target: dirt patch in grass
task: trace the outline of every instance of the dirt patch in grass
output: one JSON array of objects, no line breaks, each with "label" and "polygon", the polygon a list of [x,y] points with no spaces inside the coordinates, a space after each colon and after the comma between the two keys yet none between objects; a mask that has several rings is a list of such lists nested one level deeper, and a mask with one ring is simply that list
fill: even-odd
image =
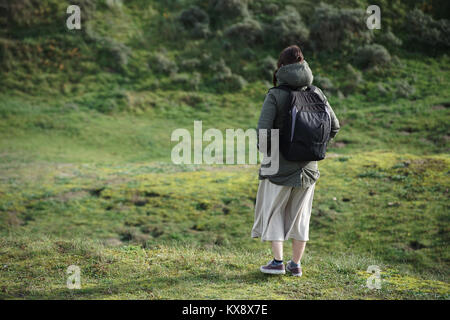
[{"label": "dirt patch in grass", "polygon": [[444,110],[450,107],[450,103],[444,103],[436,105],[435,105],[431,107],[431,109],[436,110]]},{"label": "dirt patch in grass", "polygon": [[336,142],[332,142],[330,145],[331,148],[342,148],[346,147],[347,143],[345,142],[340,141]]},{"label": "dirt patch in grass", "polygon": [[50,198],[51,200],[55,200],[65,202],[72,200],[76,200],[84,198],[88,196],[89,194],[89,192],[85,191],[69,191],[56,196]]},{"label": "dirt patch in grass", "polygon": [[7,225],[8,225],[11,227],[15,227],[24,225],[25,223],[23,220],[18,217],[18,213],[16,212],[8,212],[7,214],[6,221]]},{"label": "dirt patch in grass", "polygon": [[104,244],[109,247],[118,247],[123,245],[123,243],[120,239],[116,238],[109,238],[104,240]]},{"label": "dirt patch in grass", "polygon": [[341,156],[339,155],[341,154],[333,153],[329,152],[331,153],[326,153],[326,158],[336,158]]}]

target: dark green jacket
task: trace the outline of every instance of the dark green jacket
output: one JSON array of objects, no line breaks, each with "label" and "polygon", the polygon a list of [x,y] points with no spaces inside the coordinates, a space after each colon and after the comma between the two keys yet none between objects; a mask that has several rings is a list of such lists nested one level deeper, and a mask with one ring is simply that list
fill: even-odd
[{"label": "dark green jacket", "polygon": [[[266,176],[262,175],[260,169],[259,176],[260,179],[269,178],[270,182],[280,185],[298,187],[300,186],[307,187],[315,183],[320,176],[317,161],[313,161],[299,162],[286,160],[280,152],[279,161],[279,171],[274,175]],[[289,92],[276,88],[272,88],[267,94],[263,105],[258,123],[257,129],[272,129],[275,127],[279,128],[282,126],[281,117],[277,117],[277,114],[281,114],[281,110],[285,105],[289,96]],[[302,63],[297,63],[284,66],[279,69],[276,75],[278,85],[288,85],[292,87],[302,87],[313,84],[313,75],[305,59]],[[331,132],[330,139],[334,138],[340,128],[339,122],[335,114],[322,91],[317,87],[317,92],[325,98],[331,118]]]}]

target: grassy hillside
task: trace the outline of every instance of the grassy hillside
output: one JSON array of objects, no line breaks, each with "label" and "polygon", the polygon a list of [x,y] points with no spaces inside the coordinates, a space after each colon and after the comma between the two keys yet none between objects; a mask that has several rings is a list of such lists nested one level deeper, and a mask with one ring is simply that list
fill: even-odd
[{"label": "grassy hillside", "polygon": [[[82,7],[82,30],[67,31],[65,24],[67,2],[23,0],[0,7],[0,220],[0,298],[203,299],[220,298],[325,299],[449,299],[449,215],[448,196],[450,165],[449,147],[450,65],[448,54],[448,21],[436,7],[446,5],[436,0],[431,8],[423,1],[381,1],[383,29],[368,32],[363,19],[366,1],[325,1],[333,6],[312,6],[310,1],[141,1],[70,1]],[[203,120],[203,128],[255,128],[279,50],[294,40],[299,41],[315,76],[315,84],[324,89],[343,128],[329,148],[327,159],[319,163],[320,173],[313,206],[310,239],[303,264],[305,275],[301,279],[266,277],[257,268],[271,258],[268,245],[250,237],[257,186],[257,165],[173,165],[170,160],[172,130],[180,127],[193,131],[193,120]],[[66,268],[73,263],[81,268],[82,290],[66,289]],[[369,290],[365,285],[369,265],[379,265],[383,281],[381,290]],[[320,38],[328,31],[338,40]],[[290,258],[288,243],[285,258]]]}]

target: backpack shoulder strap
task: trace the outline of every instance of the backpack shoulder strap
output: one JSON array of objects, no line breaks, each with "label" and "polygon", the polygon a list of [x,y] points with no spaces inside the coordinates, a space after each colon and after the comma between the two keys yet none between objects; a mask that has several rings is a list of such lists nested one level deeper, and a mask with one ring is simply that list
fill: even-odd
[{"label": "backpack shoulder strap", "polygon": [[308,86],[307,90],[311,90],[309,91],[316,93],[322,101],[323,103],[327,104],[328,100],[327,98],[319,87],[318,87],[311,85],[312,86]]}]

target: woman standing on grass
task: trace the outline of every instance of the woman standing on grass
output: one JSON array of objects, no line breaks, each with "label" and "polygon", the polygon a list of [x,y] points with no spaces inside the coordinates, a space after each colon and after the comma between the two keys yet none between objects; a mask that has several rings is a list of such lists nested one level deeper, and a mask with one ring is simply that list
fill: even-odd
[{"label": "woman standing on grass", "polygon": [[[261,241],[271,241],[274,258],[267,265],[261,266],[260,271],[264,273],[275,274],[284,274],[286,270],[295,276],[302,276],[301,260],[306,243],[309,239],[309,224],[314,193],[315,183],[320,176],[317,161],[296,162],[286,160],[280,152],[279,157],[279,168],[276,174],[268,176],[263,175],[260,168],[259,175],[259,184],[255,207],[255,219],[251,234],[252,238],[261,237]],[[286,85],[292,88],[301,88],[311,85],[313,80],[313,75],[298,46],[291,46],[286,48],[281,52],[277,65],[278,69],[274,72],[273,79],[274,86],[281,85]],[[280,116],[289,96],[289,92],[278,88],[271,88],[266,96],[258,123],[258,129],[266,129],[281,128],[283,121]],[[340,128],[338,120],[331,107],[320,89],[316,88],[317,92],[326,102],[331,119],[331,128],[330,139],[335,137]],[[283,241],[292,239],[292,258],[285,266],[283,262]]]}]

